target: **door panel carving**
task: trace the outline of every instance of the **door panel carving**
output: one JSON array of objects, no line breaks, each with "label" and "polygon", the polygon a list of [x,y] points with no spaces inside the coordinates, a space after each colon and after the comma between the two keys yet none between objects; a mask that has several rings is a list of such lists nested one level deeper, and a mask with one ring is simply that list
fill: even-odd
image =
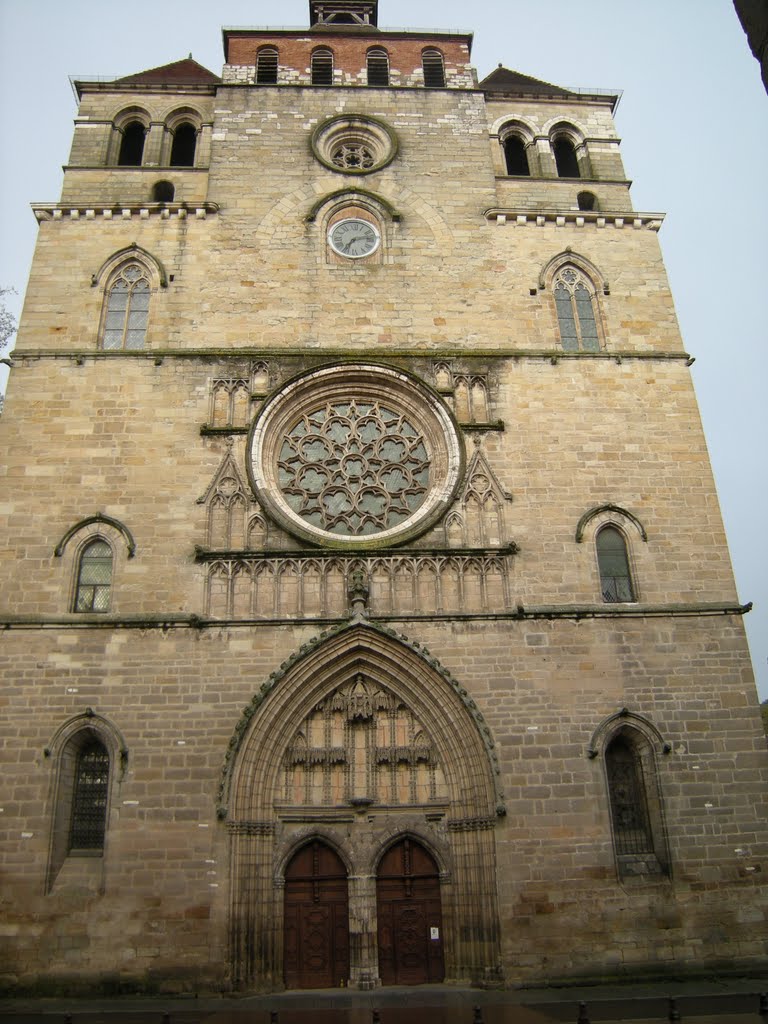
[{"label": "door panel carving", "polygon": [[379,973],[383,984],[403,984],[410,985],[439,982],[444,978],[441,902],[439,872],[431,855],[416,842],[406,838],[387,851],[380,863],[377,879],[377,894]]},{"label": "door panel carving", "polygon": [[315,988],[338,987],[342,981],[346,984],[349,976],[349,938],[347,876],[343,863],[335,852],[323,843],[316,841],[300,849],[290,862],[285,874],[284,921],[284,975],[287,988]]}]

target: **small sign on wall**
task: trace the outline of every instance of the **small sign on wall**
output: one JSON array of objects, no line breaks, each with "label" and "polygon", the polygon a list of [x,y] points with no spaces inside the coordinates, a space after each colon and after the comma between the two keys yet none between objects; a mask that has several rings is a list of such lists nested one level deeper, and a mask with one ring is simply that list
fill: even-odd
[{"label": "small sign on wall", "polygon": [[440,936],[439,935],[439,927],[430,927],[430,939],[433,941],[439,941]]}]

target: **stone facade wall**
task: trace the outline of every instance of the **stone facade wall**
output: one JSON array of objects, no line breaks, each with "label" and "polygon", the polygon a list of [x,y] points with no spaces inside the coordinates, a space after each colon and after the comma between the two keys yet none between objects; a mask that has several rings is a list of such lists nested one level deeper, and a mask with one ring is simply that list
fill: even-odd
[{"label": "stone facade wall", "polygon": [[[392,839],[407,833],[428,848],[441,871],[447,978],[507,985],[760,965],[765,956],[766,749],[728,555],[695,399],[658,244],[659,216],[633,213],[606,102],[493,98],[468,89],[255,88],[225,84],[199,116],[213,121],[204,169],[111,168],[106,128],[120,112],[149,101],[146,91],[87,92],[60,203],[39,208],[40,231],[2,420],[0,724],[4,738],[1,853],[8,880],[2,899],[2,984],[19,990],[51,985],[174,991],[275,988],[282,984],[282,884],[291,852],[316,835],[334,847],[350,872],[351,983],[376,984],[376,859]],[[405,543],[311,543],[290,532],[288,517],[262,509],[248,479],[249,425],[289,383],[328,363],[362,366],[373,381],[380,363],[402,374],[401,393],[427,387],[459,438],[462,474],[441,518]],[[422,746],[380,756],[428,761],[443,782],[432,803],[377,804],[375,794],[305,809],[286,800],[286,752],[302,722],[342,685],[376,689],[423,726]],[[642,735],[663,871],[626,874],[614,850],[605,751],[623,723]],[[583,129],[600,210],[578,216],[579,180],[554,181],[552,168],[525,180],[500,177],[498,133],[510,117],[527,123],[547,158],[550,132],[563,120]],[[104,856],[66,855],[68,743],[78,735],[100,735],[111,759]],[[145,260],[152,288],[144,348],[133,352],[102,350],[100,332],[113,256]],[[391,161],[364,175],[331,169],[316,159],[312,134],[332,117],[389,124],[399,145]],[[563,349],[552,290],[564,265],[588,279],[600,337],[594,351]],[[93,537],[105,538],[114,554],[109,612],[72,612],[80,555]],[[594,540],[607,523],[624,530],[635,601],[604,602]],[[367,262],[346,261],[328,251],[328,224],[359,210],[381,231],[381,249]],[[148,204],[149,181],[158,173],[178,184],[174,204]],[[153,124],[192,100],[181,90],[152,109]],[[247,70],[255,39],[244,35],[237,52]],[[403,68],[422,44],[421,37],[402,49]]]}]

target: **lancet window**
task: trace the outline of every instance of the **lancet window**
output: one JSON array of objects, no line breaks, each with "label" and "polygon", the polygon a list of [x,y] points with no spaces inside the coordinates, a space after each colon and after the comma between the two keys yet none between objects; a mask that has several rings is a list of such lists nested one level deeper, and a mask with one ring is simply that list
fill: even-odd
[{"label": "lancet window", "polygon": [[107,350],[120,349],[134,350],[143,348],[145,343],[150,300],[150,284],[149,275],[145,267],[137,261],[131,261],[124,264],[113,278],[107,290],[101,342],[102,348]]},{"label": "lancet window", "polygon": [[583,272],[571,265],[567,265],[558,272],[553,283],[553,288],[562,346],[566,351],[599,351],[600,347],[598,328],[595,306],[595,293],[592,284]]}]

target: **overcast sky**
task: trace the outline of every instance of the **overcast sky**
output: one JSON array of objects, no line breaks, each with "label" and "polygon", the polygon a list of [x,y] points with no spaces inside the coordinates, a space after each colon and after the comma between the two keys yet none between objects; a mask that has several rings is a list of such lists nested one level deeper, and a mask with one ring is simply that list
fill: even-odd
[{"label": "overcast sky", "polygon": [[[746,621],[761,698],[768,698],[768,545],[765,443],[768,435],[768,359],[766,331],[768,192],[768,100],[730,0],[549,0],[380,0],[379,25],[474,30],[473,62],[482,78],[500,64],[560,85],[624,90],[616,118],[636,210],[668,214],[660,236],[686,348],[697,359],[693,373],[732,553],[740,600],[756,603]],[[67,76],[120,76],[192,55],[213,72],[221,72],[221,26],[285,25],[303,27],[309,23],[306,0],[282,0],[280,6],[263,2],[183,0],[131,0],[131,4],[85,0],[0,0],[0,97],[3,141],[0,169],[0,285],[17,288],[16,311],[20,306],[37,231],[29,203],[58,201],[62,166],[68,155],[75,104]]]}]

